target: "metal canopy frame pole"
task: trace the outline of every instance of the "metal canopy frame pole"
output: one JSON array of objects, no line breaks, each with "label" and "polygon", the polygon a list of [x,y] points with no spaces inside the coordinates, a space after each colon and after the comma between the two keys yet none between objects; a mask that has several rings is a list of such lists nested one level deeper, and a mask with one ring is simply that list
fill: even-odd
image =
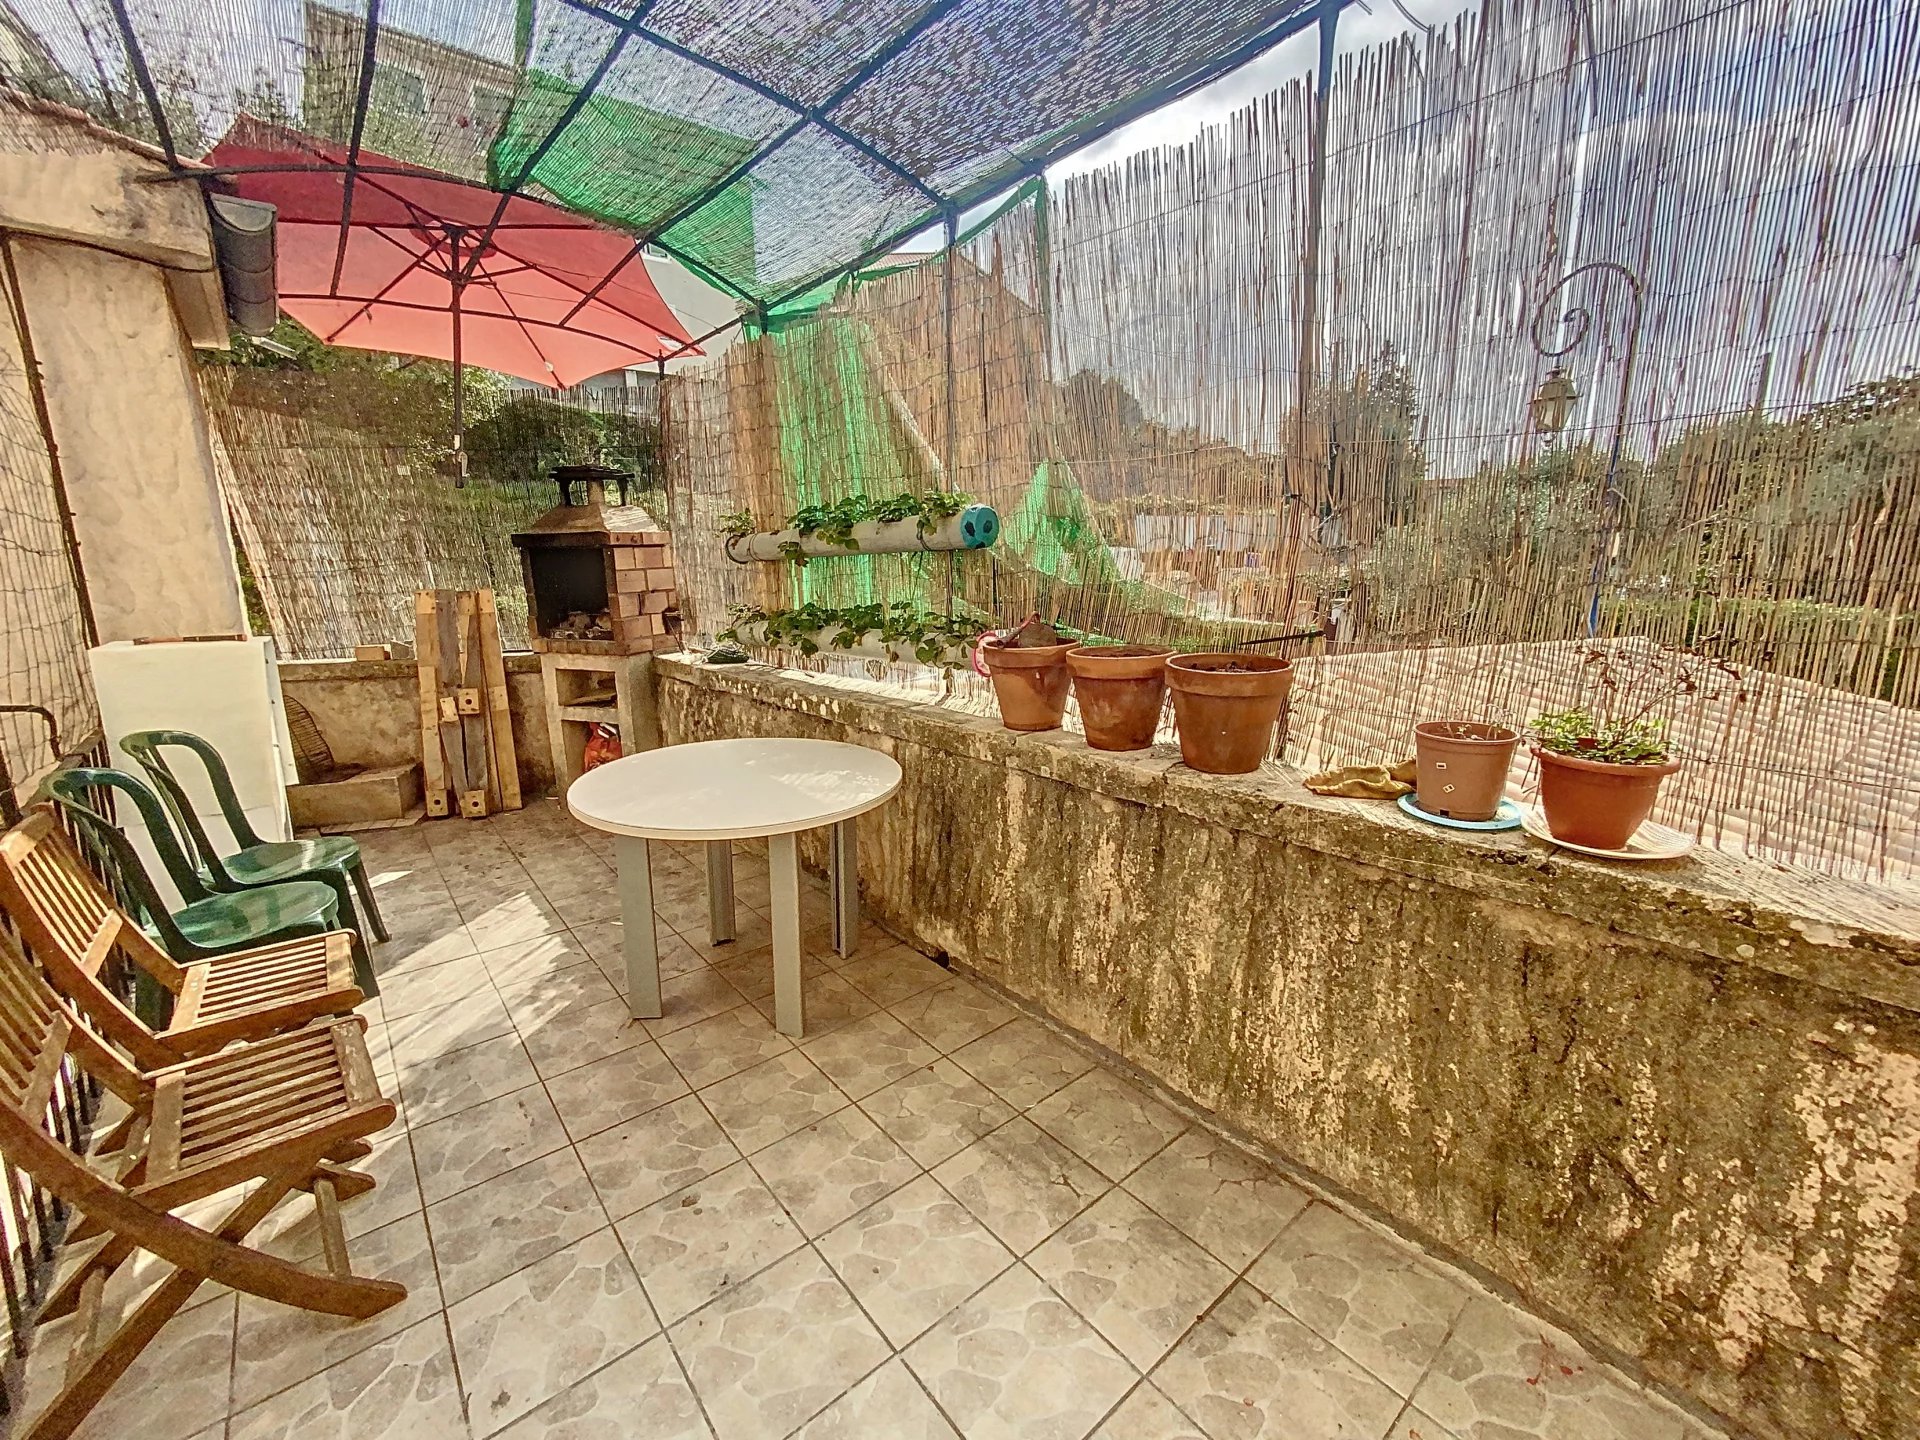
[{"label": "metal canopy frame pole", "polygon": [[111,8],[131,70],[149,111],[159,143],[170,169],[179,170],[181,166],[172,132],[140,42],[134,28],[124,0],[111,0]]},{"label": "metal canopy frame pole", "polygon": [[342,186],[341,231],[329,288],[329,295],[337,295],[351,232],[351,221],[358,164],[377,61],[380,0],[369,0],[364,28],[361,65]]}]

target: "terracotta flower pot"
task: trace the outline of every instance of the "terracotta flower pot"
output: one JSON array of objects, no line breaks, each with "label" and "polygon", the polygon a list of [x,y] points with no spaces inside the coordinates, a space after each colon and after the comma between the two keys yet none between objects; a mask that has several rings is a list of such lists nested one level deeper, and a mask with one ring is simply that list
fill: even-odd
[{"label": "terracotta flower pot", "polygon": [[1613,764],[1535,748],[1531,751],[1540,763],[1540,794],[1547,827],[1556,839],[1594,848],[1622,849],[1650,814],[1664,778],[1681,768],[1677,759],[1654,764]]},{"label": "terracotta flower pot", "polygon": [[1044,731],[1061,726],[1071,681],[1064,656],[1075,646],[1070,642],[1052,646],[1008,647],[989,640],[982,643],[978,650],[991,677],[1004,726],[1015,731]]},{"label": "terracotta flower pot", "polygon": [[1151,746],[1163,706],[1166,686],[1165,672],[1169,651],[1163,648],[1124,645],[1075,647],[1066,656],[1088,746],[1109,751],[1132,751]]},{"label": "terracotta flower pot", "polygon": [[1170,656],[1165,677],[1172,695],[1183,760],[1193,770],[1216,774],[1240,774],[1255,771],[1272,750],[1274,729],[1293,680],[1288,660],[1258,655],[1222,652]]},{"label": "terracotta flower pot", "polygon": [[1416,803],[1427,813],[1471,822],[1493,819],[1503,798],[1512,757],[1519,738],[1515,730],[1475,721],[1432,721],[1415,726],[1417,778]]}]

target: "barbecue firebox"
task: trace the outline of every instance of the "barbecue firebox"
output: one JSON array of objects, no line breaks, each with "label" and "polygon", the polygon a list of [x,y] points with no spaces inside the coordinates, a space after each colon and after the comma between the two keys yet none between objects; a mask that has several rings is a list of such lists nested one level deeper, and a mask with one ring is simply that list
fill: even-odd
[{"label": "barbecue firebox", "polygon": [[[680,642],[675,574],[669,536],[645,508],[624,503],[632,475],[598,466],[568,466],[553,471],[563,502],[547,512],[528,530],[511,536],[522,555],[531,645],[536,651],[565,654],[630,655],[677,649]],[[614,486],[620,502],[608,503],[607,487]],[[577,492],[583,492],[583,503],[572,503]]]}]

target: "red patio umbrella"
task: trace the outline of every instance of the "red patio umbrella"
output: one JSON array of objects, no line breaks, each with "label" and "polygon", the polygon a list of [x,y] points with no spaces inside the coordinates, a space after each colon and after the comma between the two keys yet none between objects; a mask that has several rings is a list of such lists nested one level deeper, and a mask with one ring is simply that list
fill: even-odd
[{"label": "red patio umbrella", "polygon": [[464,474],[461,370],[467,362],[554,387],[672,353],[699,353],[634,254],[634,239],[550,204],[497,191],[361,149],[354,156],[323,141],[243,118],[204,160],[237,195],[277,206],[279,305],[326,343],[448,360],[455,365],[455,448]]}]

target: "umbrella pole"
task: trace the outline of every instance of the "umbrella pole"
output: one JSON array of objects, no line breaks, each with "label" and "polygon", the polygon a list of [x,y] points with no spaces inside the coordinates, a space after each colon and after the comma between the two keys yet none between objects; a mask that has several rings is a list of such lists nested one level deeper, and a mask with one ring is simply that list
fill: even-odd
[{"label": "umbrella pole", "polygon": [[464,447],[464,370],[462,356],[462,318],[461,305],[464,282],[460,268],[460,227],[449,226],[448,231],[452,256],[452,297],[451,301],[453,382],[452,393],[452,415],[455,488],[464,488],[467,477],[467,457]]}]

